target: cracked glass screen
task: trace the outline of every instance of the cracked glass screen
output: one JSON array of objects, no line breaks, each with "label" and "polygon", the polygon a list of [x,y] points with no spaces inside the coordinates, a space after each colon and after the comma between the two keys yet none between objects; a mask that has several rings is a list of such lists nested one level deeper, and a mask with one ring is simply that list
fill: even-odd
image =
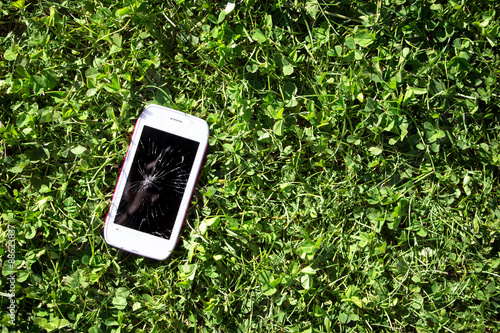
[{"label": "cracked glass screen", "polygon": [[169,240],[192,167],[199,144],[198,142],[146,126],[144,126],[136,152],[116,215],[115,223]]}]

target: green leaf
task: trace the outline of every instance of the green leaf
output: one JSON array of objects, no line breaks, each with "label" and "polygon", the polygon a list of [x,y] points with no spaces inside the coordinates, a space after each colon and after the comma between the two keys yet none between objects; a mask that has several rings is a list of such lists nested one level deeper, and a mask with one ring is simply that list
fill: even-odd
[{"label": "green leaf", "polygon": [[18,271],[17,283],[18,282],[20,283],[26,281],[30,275],[30,272],[24,271]]},{"label": "green leaf", "polygon": [[273,274],[269,271],[265,270],[267,271],[262,271],[259,275],[259,279],[261,283],[261,290],[265,296],[270,296],[277,292],[277,289],[275,288],[280,281],[280,279],[274,279]]},{"label": "green leaf", "polygon": [[220,216],[214,216],[216,217],[208,218],[204,220],[207,226],[216,227],[220,222]]},{"label": "green leaf", "polygon": [[283,107],[280,107],[276,113],[276,119],[283,119],[283,115],[284,109]]},{"label": "green leaf", "polygon": [[224,10],[226,15],[230,14],[234,9],[235,7],[235,3],[233,2],[228,2],[226,5],[225,10]]},{"label": "green leaf", "polygon": [[24,237],[27,239],[33,239],[35,237],[36,233],[36,227],[35,229],[32,225],[31,227],[30,225],[29,230],[30,231],[26,231]]},{"label": "green leaf", "polygon": [[380,155],[383,151],[380,147],[373,147],[369,148],[369,151],[372,156],[376,156]]},{"label": "green leaf", "polygon": [[113,44],[114,44],[118,47],[120,48],[122,44],[122,39],[123,39],[121,35],[119,34],[113,34],[112,39]]},{"label": "green leaf", "polygon": [[42,78],[44,82],[44,86],[49,90],[51,90],[55,88],[58,82],[58,80],[57,76],[55,72],[51,70],[44,70],[40,73],[42,74]]},{"label": "green leaf", "polygon": [[267,41],[267,37],[264,34],[260,29],[255,29],[255,30],[252,37],[254,40],[261,44]]},{"label": "green leaf", "polygon": [[313,283],[313,279],[312,276],[308,275],[302,275],[300,279],[302,287],[306,290],[308,290],[311,288],[312,288]]},{"label": "green leaf", "polygon": [[178,275],[181,280],[188,280],[190,281],[194,280],[196,273],[197,268],[197,264],[189,264],[185,265],[180,265]]},{"label": "green leaf", "polygon": [[116,73],[113,73],[112,77],[111,75],[111,84],[106,83],[106,84],[103,85],[104,89],[111,93],[115,93],[119,92],[121,88],[120,83],[118,77]]},{"label": "green leaf", "polygon": [[11,5],[13,8],[22,9],[25,7],[25,0],[18,0],[16,1],[11,3]]},{"label": "green leaf", "polygon": [[373,43],[375,38],[375,34],[371,33],[366,30],[361,30],[363,31],[358,31],[354,36],[354,42],[360,46],[361,47],[366,47]]},{"label": "green leaf", "polygon": [[294,67],[292,65],[288,64],[283,66],[283,74],[287,76],[292,75],[294,71]]},{"label": "green leaf", "polygon": [[277,289],[272,287],[268,285],[263,285],[262,287],[262,291],[264,295],[269,296],[270,296],[276,293],[277,291]]},{"label": "green leaf", "polygon": [[426,228],[420,227],[417,232],[418,235],[422,237],[426,237],[427,235],[427,231],[424,229]]},{"label": "green leaf", "polygon": [[223,148],[232,153],[236,152],[235,151],[235,149],[232,144],[226,143],[224,145],[223,143]]},{"label": "green leaf", "polygon": [[426,135],[427,139],[430,143],[432,143],[439,139],[443,138],[446,136],[445,132],[428,122],[424,122],[424,127],[426,131]]},{"label": "green leaf", "polygon": [[403,140],[406,136],[408,133],[408,123],[406,122],[404,122],[400,124],[399,127],[401,131],[400,136],[400,140]]},{"label": "green leaf", "polygon": [[206,223],[203,221],[202,221],[199,226],[199,230],[201,235],[204,235],[206,233],[207,227]]},{"label": "green leaf", "polygon": [[16,165],[6,170],[13,173],[19,173],[23,172],[24,169],[27,165],[27,163],[22,161],[19,161]]},{"label": "green leaf", "polygon": [[16,121],[16,125],[18,128],[22,128],[26,127],[32,118],[28,114],[24,113],[19,115]]},{"label": "green leaf", "polygon": [[420,95],[425,94],[427,93],[427,89],[425,88],[413,87],[409,87],[409,91],[410,90],[416,95]]},{"label": "green leaf", "polygon": [[65,327],[70,326],[70,322],[67,320],[63,318],[63,319],[56,318],[52,320],[52,323],[56,329],[61,329]]},{"label": "green leaf", "polygon": [[106,326],[110,327],[115,326],[119,326],[120,324],[116,320],[112,318],[108,318],[104,323]]},{"label": "green leaf", "polygon": [[218,18],[217,23],[219,24],[223,22],[225,18],[226,14],[226,13],[224,10],[220,12]]},{"label": "green leaf", "polygon": [[379,203],[380,201],[380,193],[378,189],[378,188],[374,187],[368,194],[368,203],[373,205]]},{"label": "green leaf", "polygon": [[340,45],[334,45],[336,46],[332,49],[328,50],[327,54],[329,55],[327,56],[332,56],[341,57],[342,55],[342,46]]},{"label": "green leaf", "polygon": [[122,310],[126,308],[127,304],[126,298],[119,296],[115,296],[112,300],[112,305],[113,303],[114,307],[120,310]]},{"label": "green leaf", "polygon": [[56,21],[58,18],[58,14],[56,10],[52,5],[49,10],[49,16],[45,17],[43,20],[43,21],[47,26],[52,27],[54,26]]},{"label": "green leaf", "polygon": [[306,6],[306,12],[314,19],[316,19],[317,16],[319,11],[319,5],[317,0],[308,0]]},{"label": "green leaf", "polygon": [[267,110],[269,114],[273,119],[277,119],[277,113],[275,109],[272,105],[268,105],[267,108]]},{"label": "green leaf", "polygon": [[71,152],[76,155],[79,155],[86,151],[86,148],[80,145],[71,149]]},{"label": "green leaf", "polygon": [[476,295],[477,299],[483,301],[489,301],[489,295],[483,291],[481,290],[479,290]]},{"label": "green leaf", "polygon": [[283,135],[283,126],[284,122],[283,120],[280,120],[276,121],[273,127],[273,130],[276,135],[281,136]]},{"label": "green leaf", "polygon": [[51,332],[55,330],[57,328],[51,323],[49,323],[47,319],[43,318],[34,318],[33,321],[34,324],[44,329],[48,332]]},{"label": "green leaf", "polygon": [[20,65],[17,65],[15,69],[15,72],[20,76],[25,78],[29,78],[31,77],[28,72],[27,72],[25,67]]},{"label": "green leaf", "polygon": [[309,275],[314,275],[316,272],[317,271],[309,266],[306,267],[301,270],[302,273]]},{"label": "green leaf", "polygon": [[130,292],[130,290],[124,287],[120,287],[116,290],[115,295],[120,297],[127,298],[129,296]]},{"label": "green leaf", "polygon": [[292,82],[287,82],[284,84],[283,91],[283,96],[285,101],[290,101],[294,98],[297,91],[297,86]]},{"label": "green leaf", "polygon": [[355,44],[355,40],[353,36],[349,36],[345,38],[344,45],[348,48],[352,50],[354,50],[356,48]]},{"label": "green leaf", "polygon": [[391,138],[388,143],[390,144],[388,145],[395,145],[398,141],[398,139],[396,138]]},{"label": "green leaf", "polygon": [[434,126],[429,122],[425,122],[423,125],[424,129],[429,132],[435,131],[434,130]]},{"label": "green leaf", "polygon": [[126,7],[116,10],[115,15],[119,18],[121,18],[132,13],[134,13],[133,12],[130,7]]},{"label": "green leaf", "polygon": [[319,249],[319,245],[309,240],[306,240],[301,243],[300,247],[297,252],[302,257],[300,258],[304,258],[309,255],[314,255]]},{"label": "green leaf", "polygon": [[115,45],[112,45],[110,49],[109,55],[110,55],[120,52],[121,49],[119,49],[121,48]]},{"label": "green leaf", "polygon": [[4,58],[9,61],[13,61],[16,60],[18,54],[19,48],[18,46],[12,46],[11,48],[7,49],[4,53]]},{"label": "green leaf", "polygon": [[349,317],[350,316],[345,313],[341,312],[339,315],[339,320],[340,322],[346,324],[344,323],[348,323]]}]

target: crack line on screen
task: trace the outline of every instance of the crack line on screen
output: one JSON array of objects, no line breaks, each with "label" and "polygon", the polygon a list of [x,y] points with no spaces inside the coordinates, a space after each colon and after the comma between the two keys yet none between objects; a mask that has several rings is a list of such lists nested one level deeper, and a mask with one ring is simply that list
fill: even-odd
[{"label": "crack line on screen", "polygon": [[197,142],[145,126],[135,155],[117,212],[116,223],[163,238],[169,239],[185,189],[198,144]]}]

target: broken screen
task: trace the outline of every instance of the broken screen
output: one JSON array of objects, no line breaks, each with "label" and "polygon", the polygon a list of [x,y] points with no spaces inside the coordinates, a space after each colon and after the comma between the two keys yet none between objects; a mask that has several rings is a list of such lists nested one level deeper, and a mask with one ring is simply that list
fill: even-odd
[{"label": "broken screen", "polygon": [[150,127],[144,126],[126,183],[114,223],[170,240],[171,235],[190,173],[192,168],[199,144],[198,142]]}]

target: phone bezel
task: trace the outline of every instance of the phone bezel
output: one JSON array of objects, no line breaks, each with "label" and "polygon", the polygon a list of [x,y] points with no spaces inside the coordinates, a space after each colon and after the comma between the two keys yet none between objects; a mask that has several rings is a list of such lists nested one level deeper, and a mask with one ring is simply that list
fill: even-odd
[{"label": "phone bezel", "polygon": [[[116,185],[115,190],[108,214],[105,222],[104,237],[107,243],[122,250],[158,260],[166,259],[177,244],[180,234],[203,160],[208,142],[208,136],[209,132],[207,123],[201,119],[173,109],[151,104],[146,107],[137,120],[128,150]],[[166,239],[120,225],[114,223],[119,205],[144,126],[147,126],[185,138],[199,142],[198,148],[175,221],[170,239]]]}]

